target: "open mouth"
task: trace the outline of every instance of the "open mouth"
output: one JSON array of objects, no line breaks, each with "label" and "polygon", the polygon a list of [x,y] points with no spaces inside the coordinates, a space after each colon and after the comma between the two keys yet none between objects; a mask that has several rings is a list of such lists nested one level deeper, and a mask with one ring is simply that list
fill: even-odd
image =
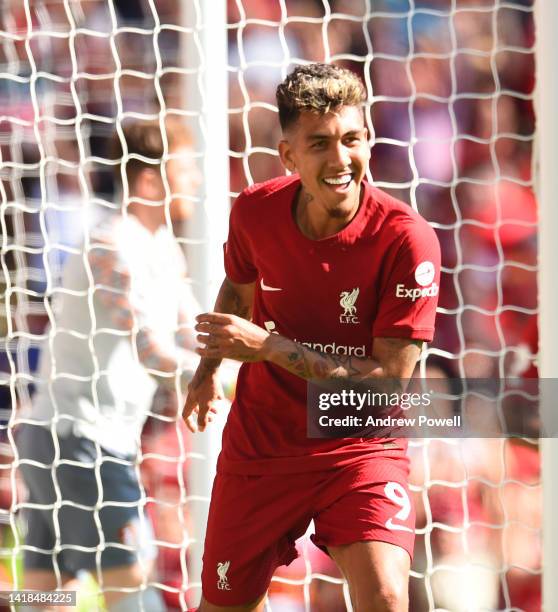
[{"label": "open mouth", "polygon": [[333,177],[326,177],[322,179],[325,184],[336,189],[340,189],[343,190],[348,188],[353,179],[353,174],[349,173]]}]

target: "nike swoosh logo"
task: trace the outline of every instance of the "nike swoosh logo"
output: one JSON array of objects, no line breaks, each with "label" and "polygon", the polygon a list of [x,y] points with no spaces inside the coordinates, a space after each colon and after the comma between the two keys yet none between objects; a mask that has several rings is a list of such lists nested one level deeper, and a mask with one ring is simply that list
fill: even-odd
[{"label": "nike swoosh logo", "polygon": [[405,531],[409,532],[414,533],[414,529],[412,529],[406,526],[402,525],[398,525],[394,523],[393,522],[391,518],[390,518],[386,521],[385,526],[389,529],[394,530]]},{"label": "nike swoosh logo", "polygon": [[281,288],[277,288],[265,285],[263,278],[262,278],[260,283],[262,291],[282,291],[282,289]]}]

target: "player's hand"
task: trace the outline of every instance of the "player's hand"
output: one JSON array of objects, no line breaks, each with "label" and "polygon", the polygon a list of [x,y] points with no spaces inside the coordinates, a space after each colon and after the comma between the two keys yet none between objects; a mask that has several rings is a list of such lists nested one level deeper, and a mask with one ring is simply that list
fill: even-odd
[{"label": "player's hand", "polygon": [[266,330],[243,318],[230,314],[210,312],[196,316],[197,323],[195,328],[198,333],[196,340],[202,345],[196,349],[197,353],[205,358],[227,358],[245,362],[251,362],[265,360],[266,341],[270,335]]},{"label": "player's hand", "polygon": [[202,362],[196,371],[188,387],[186,399],[182,415],[185,423],[189,430],[194,433],[198,431],[202,432],[217,411],[219,404],[224,401],[224,394],[216,370],[212,371],[207,369]]}]

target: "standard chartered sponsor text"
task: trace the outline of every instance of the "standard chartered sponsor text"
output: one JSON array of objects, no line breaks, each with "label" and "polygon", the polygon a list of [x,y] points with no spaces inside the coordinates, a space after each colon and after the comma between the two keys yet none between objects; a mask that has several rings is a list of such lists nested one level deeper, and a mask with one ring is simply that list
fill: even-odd
[{"label": "standard chartered sponsor text", "polygon": [[295,338],[293,341],[303,345],[313,350],[329,354],[346,355],[348,356],[365,357],[366,353],[365,345],[356,346],[346,345],[341,345],[334,342],[324,344],[322,343],[303,342]]}]

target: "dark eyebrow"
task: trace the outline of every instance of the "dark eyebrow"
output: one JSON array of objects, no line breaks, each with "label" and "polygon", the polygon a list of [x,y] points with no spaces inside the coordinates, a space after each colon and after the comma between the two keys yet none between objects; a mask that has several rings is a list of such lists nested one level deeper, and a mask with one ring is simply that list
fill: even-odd
[{"label": "dark eyebrow", "polygon": [[363,132],[364,128],[357,130],[353,130],[346,132],[348,133],[343,134],[343,137],[351,136],[355,136]]},{"label": "dark eyebrow", "polygon": [[322,140],[330,138],[330,135],[324,134],[310,134],[307,138],[307,140]]},{"label": "dark eyebrow", "polygon": [[[327,134],[322,134],[316,133],[308,135],[307,140],[326,140],[331,138],[331,135]],[[353,136],[357,135],[362,132],[364,128],[356,130],[351,130],[343,134],[342,137],[344,138],[348,136]]]}]

